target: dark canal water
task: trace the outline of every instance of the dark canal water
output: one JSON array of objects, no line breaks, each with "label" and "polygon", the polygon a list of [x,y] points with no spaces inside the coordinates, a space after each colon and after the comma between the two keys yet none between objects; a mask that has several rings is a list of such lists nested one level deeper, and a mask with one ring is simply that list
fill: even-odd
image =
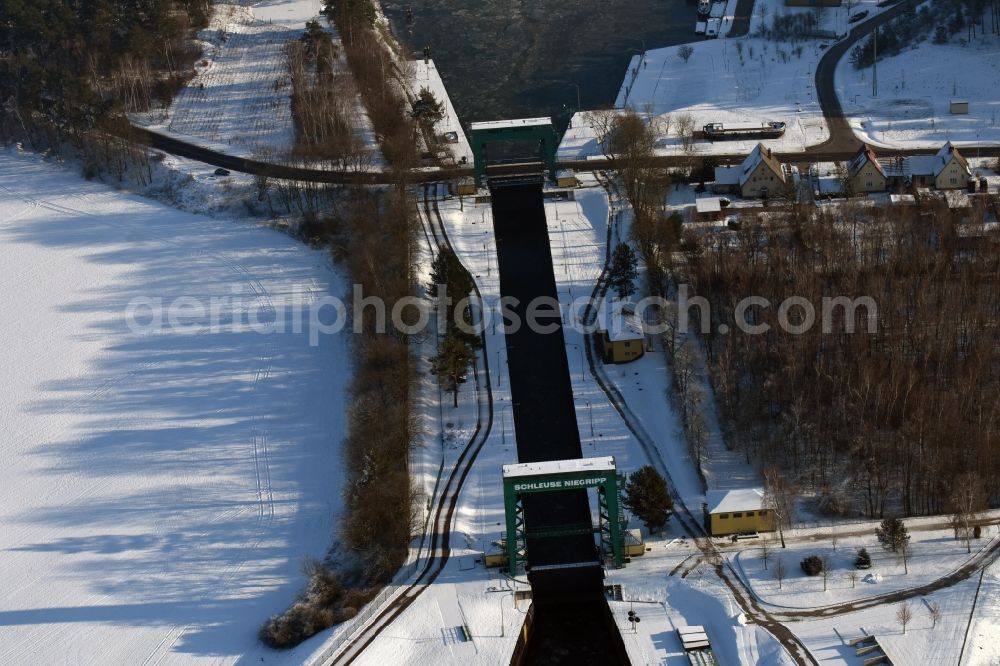
[{"label": "dark canal water", "polygon": [[[580,88],[580,102],[584,109],[613,104],[631,56],[643,50],[694,40],[695,0],[393,0],[382,3],[398,39],[417,52],[428,46],[463,122],[534,116],[551,116],[563,127],[577,105],[576,83]],[[412,11],[412,23],[406,20],[406,7]]]}]

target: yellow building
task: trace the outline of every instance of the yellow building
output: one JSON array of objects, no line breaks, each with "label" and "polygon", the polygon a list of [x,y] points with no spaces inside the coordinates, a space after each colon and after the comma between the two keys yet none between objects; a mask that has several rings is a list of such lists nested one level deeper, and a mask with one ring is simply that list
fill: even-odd
[{"label": "yellow building", "polygon": [[630,529],[624,533],[624,552],[627,557],[634,557],[641,556],[646,552],[646,548],[640,529]]},{"label": "yellow building", "polygon": [[456,187],[456,193],[460,196],[469,196],[476,195],[478,191],[474,179],[469,177],[460,179]]},{"label": "yellow building", "polygon": [[569,169],[563,169],[556,172],[555,181],[557,187],[564,188],[575,188],[578,184],[578,180],[573,170]]},{"label": "yellow building", "polygon": [[775,531],[773,512],[764,507],[762,488],[747,488],[745,489],[708,491],[706,495],[706,505],[705,512],[706,526],[711,536],[723,536],[732,534]]},{"label": "yellow building", "polygon": [[759,143],[755,148],[738,167],[715,167],[715,183],[712,187],[716,193],[736,193],[745,198],[783,197],[790,194],[792,187],[790,174],[770,149]]},{"label": "yellow building", "polygon": [[850,192],[856,194],[885,191],[887,187],[887,179],[885,173],[874,152],[870,147],[864,144],[848,165],[848,180]]},{"label": "yellow building", "polygon": [[632,308],[623,302],[616,302],[608,308],[606,315],[599,326],[597,334],[597,341],[599,350],[605,363],[620,363],[632,361],[643,356],[645,339],[642,324]]}]

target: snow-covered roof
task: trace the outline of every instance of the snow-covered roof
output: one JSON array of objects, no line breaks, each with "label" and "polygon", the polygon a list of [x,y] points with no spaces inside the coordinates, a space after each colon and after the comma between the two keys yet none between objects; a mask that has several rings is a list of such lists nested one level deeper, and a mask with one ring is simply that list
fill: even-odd
[{"label": "snow-covered roof", "polygon": [[706,496],[707,507],[710,514],[760,510],[765,508],[763,502],[763,490],[759,488],[744,488],[746,489],[723,490],[707,491]]},{"label": "snow-covered roof", "polygon": [[939,167],[936,173],[939,174],[953,158],[967,173],[971,172],[966,159],[950,141],[939,150],[936,156],[939,160]]},{"label": "snow-covered roof", "polygon": [[715,183],[718,185],[734,185],[739,184],[740,181],[741,167],[715,167]]},{"label": "snow-covered roof", "polygon": [[698,197],[695,202],[696,212],[700,214],[705,213],[721,212],[721,201],[719,196],[707,196],[705,197]]},{"label": "snow-covered roof", "polygon": [[601,328],[606,332],[609,342],[644,340],[644,330],[642,322],[635,313],[633,305],[626,301],[616,301],[604,310],[604,317]]},{"label": "snow-covered roof", "polygon": [[869,146],[863,145],[848,164],[848,171],[852,176],[856,174],[868,163],[872,163],[884,177],[885,173],[874,152]]},{"label": "snow-covered roof", "polygon": [[953,158],[966,173],[971,173],[967,161],[949,140],[935,155],[921,155],[910,157],[905,161],[908,168],[906,175],[929,176],[937,177],[950,164]]},{"label": "snow-covered roof", "polygon": [[740,185],[745,184],[753,173],[761,163],[766,163],[771,171],[775,173],[781,181],[785,181],[785,175],[780,163],[774,155],[770,148],[765,148],[763,144],[759,143],[747,157],[741,165],[740,178]]},{"label": "snow-covered roof", "polygon": [[903,167],[905,175],[930,176],[936,176],[943,166],[939,167],[939,157],[936,155],[916,155],[908,158],[904,160]]},{"label": "snow-covered roof", "polygon": [[479,122],[474,122],[470,124],[470,131],[478,131],[515,128],[524,127],[535,127],[539,126],[552,125],[552,118],[544,117],[533,118],[513,119],[495,121]]},{"label": "snow-covered roof", "polygon": [[888,177],[907,177],[911,174],[909,158],[894,157],[889,159],[882,164],[883,174]]},{"label": "snow-covered roof", "polygon": [[614,456],[598,457],[510,464],[503,465],[502,472],[503,478],[514,478],[563,473],[611,471],[616,469]]}]

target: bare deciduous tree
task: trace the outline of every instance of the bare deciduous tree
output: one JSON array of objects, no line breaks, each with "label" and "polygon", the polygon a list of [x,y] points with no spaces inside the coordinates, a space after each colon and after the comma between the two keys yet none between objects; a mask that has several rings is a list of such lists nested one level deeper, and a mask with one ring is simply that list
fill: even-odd
[{"label": "bare deciduous tree", "polygon": [[695,118],[689,113],[683,113],[675,118],[675,126],[681,141],[681,146],[683,151],[686,155],[690,155],[693,151],[694,143],[693,145],[694,138]]},{"label": "bare deciduous tree", "polygon": [[941,610],[940,605],[934,602],[927,603],[927,608],[928,614],[932,623],[932,629],[936,628],[937,623],[941,620]]},{"label": "bare deciduous tree", "polygon": [[896,619],[900,624],[902,629],[902,633],[905,634],[907,625],[912,618],[912,610],[909,603],[904,601],[898,607],[896,613]]},{"label": "bare deciduous tree", "polygon": [[764,483],[765,481],[763,504],[772,513],[775,526],[779,532],[782,548],[786,547],[783,532],[784,528],[790,525],[794,510],[795,488],[785,479],[777,468],[770,467],[764,470]]},{"label": "bare deciduous tree", "polygon": [[965,541],[967,552],[971,554],[971,541],[974,527],[979,521],[981,517],[981,512],[986,506],[986,495],[983,482],[976,473],[969,471],[961,474],[953,481],[954,486],[949,499],[952,511],[952,524],[957,535]]},{"label": "bare deciduous tree", "polygon": [[677,53],[678,57],[686,64],[694,53],[694,49],[689,45],[685,44],[678,48]]},{"label": "bare deciduous tree", "polygon": [[786,572],[785,563],[783,557],[779,555],[776,560],[773,574],[775,579],[778,583],[780,590],[782,586],[782,582],[785,577]]},{"label": "bare deciduous tree", "polygon": [[614,109],[600,109],[585,112],[584,118],[593,130],[598,144],[605,158],[609,158],[613,153],[610,137],[615,124],[615,120],[619,113]]}]

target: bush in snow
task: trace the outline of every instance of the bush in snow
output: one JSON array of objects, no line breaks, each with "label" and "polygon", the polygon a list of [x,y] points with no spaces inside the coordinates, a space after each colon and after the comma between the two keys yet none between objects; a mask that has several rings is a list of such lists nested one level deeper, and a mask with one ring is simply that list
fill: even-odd
[{"label": "bush in snow", "polygon": [[872,559],[866,548],[861,548],[859,551],[854,563],[855,568],[860,569],[869,569],[872,565]]},{"label": "bush in snow", "polygon": [[813,576],[818,575],[824,571],[823,559],[816,555],[810,555],[803,559],[800,564],[803,571],[806,575]]},{"label": "bush in snow", "polygon": [[309,578],[308,586],[295,604],[282,614],[269,619],[260,630],[260,639],[272,648],[286,648],[296,645],[306,638],[333,625],[338,619],[338,603],[344,596],[344,588],[335,573],[315,560],[305,562],[303,569]]}]

